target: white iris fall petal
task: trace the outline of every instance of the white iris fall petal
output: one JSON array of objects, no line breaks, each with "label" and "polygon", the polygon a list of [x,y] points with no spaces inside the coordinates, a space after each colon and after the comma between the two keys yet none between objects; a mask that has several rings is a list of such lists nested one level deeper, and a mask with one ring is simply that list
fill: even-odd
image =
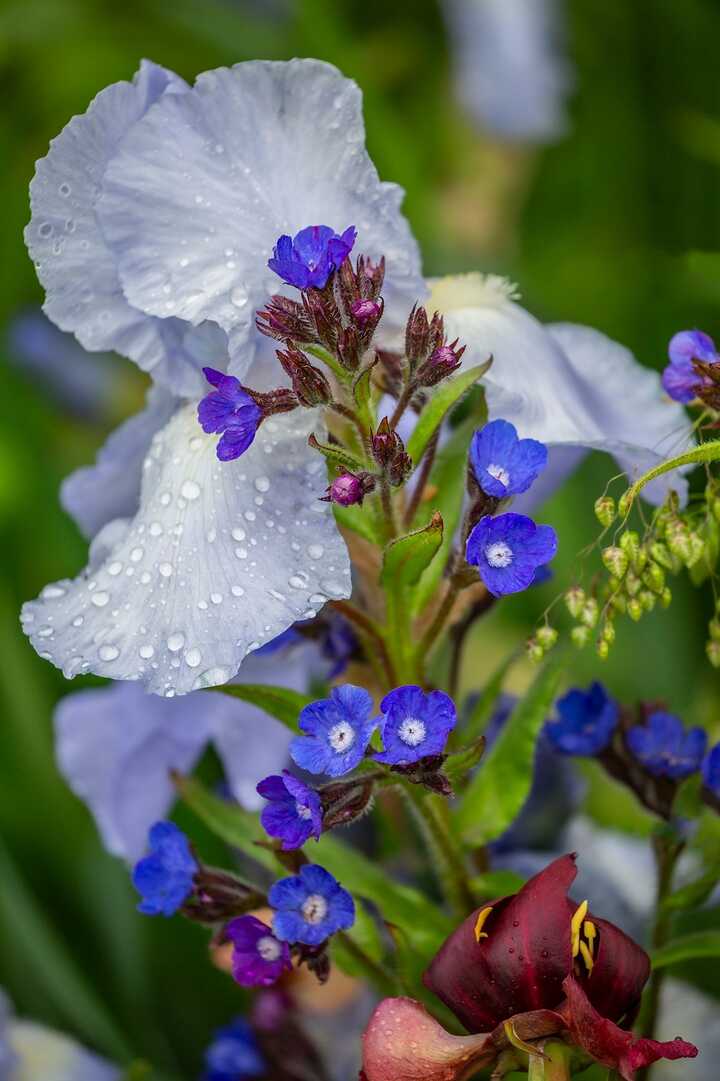
[{"label": "white iris fall petal", "polygon": [[[490,418],[502,417],[515,425],[520,436],[539,440],[549,447],[549,465],[530,495],[534,503],[548,495],[579,462],[587,449],[609,452],[632,481],[670,455],[686,449],[692,438],[691,423],[682,407],[667,400],[657,373],[640,365],[629,350],[592,328],[567,324],[544,326],[514,300],[514,289],[500,278],[470,274],[436,280],[429,305],[443,312],[447,334],[467,344],[462,364],[468,368],[492,355],[493,363],[483,380]],[[661,502],[671,487],[684,499],[688,484],[677,472],[665,474],[643,490],[643,496],[655,503]],[[526,495],[516,501],[515,509],[528,505]]]}]

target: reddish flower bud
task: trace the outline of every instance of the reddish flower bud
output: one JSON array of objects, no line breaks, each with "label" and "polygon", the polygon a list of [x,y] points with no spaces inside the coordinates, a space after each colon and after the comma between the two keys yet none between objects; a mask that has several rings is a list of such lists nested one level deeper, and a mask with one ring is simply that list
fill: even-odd
[{"label": "reddish flower bud", "polygon": [[329,383],[322,371],[312,365],[304,354],[291,345],[286,352],[277,349],[276,354],[284,370],[291,380],[293,390],[301,405],[308,407],[326,404],[332,400],[332,391]]},{"label": "reddish flower bud", "polygon": [[369,322],[379,320],[382,313],[383,307],[382,300],[378,301],[367,299],[359,299],[352,302],[350,309],[353,316],[357,323],[364,325]]},{"label": "reddish flower bud", "polygon": [[442,316],[436,311],[429,322],[425,307],[416,305],[411,312],[406,326],[405,345],[406,356],[412,368],[424,361],[444,342],[444,325]]},{"label": "reddish flower bud", "polygon": [[397,432],[391,429],[386,416],[380,423],[372,438],[372,445],[373,455],[377,463],[383,467],[387,466],[399,451],[404,449],[403,443]]},{"label": "reddish flower bud", "polygon": [[317,341],[318,337],[313,323],[303,305],[296,301],[280,295],[272,296],[266,308],[257,312],[256,325],[259,331],[265,335],[280,341],[290,340],[301,343],[312,343]]},{"label": "reddish flower bud", "polygon": [[435,385],[453,373],[460,365],[461,359],[466,347],[457,348],[458,340],[456,339],[453,343],[442,345],[435,349],[426,361],[419,365],[416,374],[417,383],[421,386],[430,387]]},{"label": "reddish flower bud", "polygon": [[252,398],[262,411],[262,419],[277,414],[291,411],[298,407],[300,403],[294,392],[286,388],[281,388],[268,392],[262,392],[243,386],[243,390]]},{"label": "reddish flower bud", "polygon": [[348,506],[362,503],[364,498],[375,486],[375,479],[371,474],[363,473],[355,475],[349,472],[339,474],[328,488],[324,500],[344,506]]}]

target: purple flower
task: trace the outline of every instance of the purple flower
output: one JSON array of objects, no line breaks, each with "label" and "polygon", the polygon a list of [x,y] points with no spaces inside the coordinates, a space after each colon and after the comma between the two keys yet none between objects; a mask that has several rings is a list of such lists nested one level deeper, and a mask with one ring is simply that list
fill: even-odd
[{"label": "purple flower", "polygon": [[294,738],[290,747],[291,758],[302,768],[312,773],[325,773],[331,776],[340,776],[355,768],[362,759],[378,720],[372,717],[373,703],[371,695],[365,689],[349,684],[331,689],[329,698],[311,703],[302,710],[299,719],[299,728],[306,735]]},{"label": "purple flower", "polygon": [[269,903],[276,910],[273,922],[273,930],[277,938],[290,943],[301,943],[312,946],[318,946],[334,933],[351,927],[355,920],[355,906],[352,896],[342,888],[332,875],[319,865],[308,864],[301,868],[298,875],[279,880],[270,888]]},{"label": "purple flower", "polygon": [[363,325],[369,321],[377,319],[382,312],[382,303],[371,299],[356,299],[350,306],[351,313],[358,324]]},{"label": "purple flower", "polygon": [[543,443],[533,439],[519,439],[514,425],[502,419],[497,419],[487,424],[474,434],[470,448],[470,460],[477,483],[486,494],[500,499],[527,491],[547,464],[548,452]]},{"label": "purple flower", "polygon": [[325,500],[343,506],[349,506],[362,503],[365,496],[374,486],[374,479],[368,474],[355,475],[349,472],[344,472],[335,478],[326,491]]},{"label": "purple flower", "polygon": [[282,848],[287,851],[299,848],[312,836],[319,840],[322,830],[322,806],[320,798],[316,792],[284,769],[282,776],[276,775],[270,776],[261,781],[257,786],[258,793],[270,803],[264,807],[261,816],[261,822],[268,835],[282,840]]},{"label": "purple flower", "polygon": [[662,384],[668,395],[675,400],[682,403],[690,403],[697,395],[697,390],[704,380],[695,370],[692,361],[696,359],[708,363],[716,363],[719,359],[713,340],[704,332],[697,330],[679,331],[670,341],[668,353],[670,360],[662,375]]},{"label": "purple flower", "polygon": [[630,727],[626,737],[628,745],[635,756],[651,774],[678,780],[688,776],[700,768],[706,750],[707,736],[703,728],[697,727],[686,730],[678,717],[668,713],[657,711],[648,716],[646,725]]},{"label": "purple flower", "polygon": [[703,760],[701,768],[703,783],[705,787],[717,797],[720,798],[720,742],[709,751]]},{"label": "purple flower", "polygon": [[556,750],[569,755],[596,755],[607,747],[617,726],[619,710],[616,702],[610,698],[605,689],[599,682],[593,682],[587,690],[573,689],[556,702],[558,718],[547,723],[545,727],[545,733]]},{"label": "purple flower", "polygon": [[172,822],[161,821],[154,824],[149,833],[150,854],[139,860],[135,866],[132,876],[133,884],[143,898],[137,910],[145,914],[171,916],[180,908],[193,889],[195,875],[199,868],[190,848],[189,841],[183,832]]},{"label": "purple flower", "polygon": [[272,932],[271,928],[254,916],[244,915],[229,922],[225,930],[228,938],[233,943],[232,966],[232,974],[237,983],[245,987],[272,986],[284,972],[291,970],[290,952],[286,942],[281,942]]},{"label": "purple flower", "polygon": [[198,419],[205,433],[223,433],[217,447],[217,456],[220,461],[228,461],[240,457],[252,443],[262,418],[262,411],[252,397],[242,387],[238,379],[224,374],[206,366],[203,371],[207,379],[216,389],[201,400],[198,406]]},{"label": "purple flower", "polygon": [[266,1066],[257,1044],[253,1031],[244,1019],[238,1018],[230,1024],[220,1029],[214,1034],[213,1041],[205,1052],[205,1070],[202,1081],[243,1081],[250,1078],[262,1077],[266,1072]]},{"label": "purple flower", "polygon": [[530,518],[519,514],[507,513],[495,517],[485,516],[474,527],[468,539],[466,553],[467,562],[477,566],[481,578],[491,594],[497,597],[521,591],[533,583],[536,569],[553,559],[557,549],[557,536],[551,526],[538,525]]},{"label": "purple flower", "polygon": [[282,235],[274,246],[273,257],[268,262],[268,267],[285,282],[300,289],[315,288],[320,289],[325,286],[332,272],[338,268],[352,249],[358,234],[353,226],[348,227],[340,236],[329,227],[324,225],[307,226],[292,238],[288,235]]},{"label": "purple flower", "polygon": [[455,705],[450,697],[442,691],[425,692],[418,686],[409,685],[397,688],[384,697],[380,707],[383,715],[382,732],[384,752],[372,756],[378,761],[393,765],[407,765],[429,755],[437,755],[443,753],[449,732],[454,728],[457,720]]}]

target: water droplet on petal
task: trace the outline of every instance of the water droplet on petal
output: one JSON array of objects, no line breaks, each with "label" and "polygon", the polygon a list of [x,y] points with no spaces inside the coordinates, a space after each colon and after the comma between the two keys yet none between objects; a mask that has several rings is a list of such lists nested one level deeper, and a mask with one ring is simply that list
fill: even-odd
[{"label": "water droplet on petal", "polygon": [[172,652],[177,652],[183,647],[185,640],[184,634],[177,632],[170,635],[167,640],[167,647]]},{"label": "water droplet on petal", "polygon": [[185,661],[189,668],[196,668],[201,662],[201,652],[195,648],[194,649],[188,650],[185,655]]},{"label": "water droplet on petal", "polygon": [[199,497],[201,493],[201,488],[195,481],[187,480],[182,484],[181,491],[181,495],[189,501],[193,501]]},{"label": "water droplet on petal", "polygon": [[104,591],[99,591],[92,594],[91,600],[92,604],[98,607],[104,607],[108,603],[110,598],[108,593]]},{"label": "water droplet on petal", "polygon": [[119,650],[114,646],[105,644],[99,647],[98,654],[99,658],[104,661],[111,661],[116,659],[119,655]]}]

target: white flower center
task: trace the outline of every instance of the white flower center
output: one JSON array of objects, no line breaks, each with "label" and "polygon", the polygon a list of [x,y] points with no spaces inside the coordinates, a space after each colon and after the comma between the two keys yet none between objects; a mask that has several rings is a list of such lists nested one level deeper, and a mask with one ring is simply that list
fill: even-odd
[{"label": "white flower center", "polygon": [[355,733],[351,725],[346,721],[340,721],[331,728],[328,735],[328,740],[333,750],[339,753],[349,750],[352,746],[355,740]]},{"label": "white flower center", "polygon": [[422,743],[426,736],[426,727],[423,721],[417,718],[409,717],[402,721],[398,730],[398,735],[403,742],[412,747],[415,747]]},{"label": "white flower center", "polygon": [[496,568],[504,568],[510,565],[513,559],[513,553],[508,544],[502,541],[498,541],[488,545],[485,549],[485,556],[490,566]]},{"label": "white flower center", "polygon": [[312,813],[309,807],[302,804],[298,801],[296,801],[295,806],[296,812],[299,817],[304,820],[308,820],[312,817]]},{"label": "white flower center", "polygon": [[498,464],[492,463],[487,466],[487,473],[506,487],[509,485],[510,480],[510,476],[507,470]]},{"label": "white flower center", "polygon": [[256,948],[258,953],[264,961],[270,962],[275,961],[280,957],[282,948],[280,942],[272,936],[268,935],[262,937],[257,941]]},{"label": "white flower center", "polygon": [[303,904],[301,909],[303,916],[307,923],[314,925],[319,924],[326,917],[328,910],[328,905],[326,899],[322,896],[318,894],[310,894]]}]

